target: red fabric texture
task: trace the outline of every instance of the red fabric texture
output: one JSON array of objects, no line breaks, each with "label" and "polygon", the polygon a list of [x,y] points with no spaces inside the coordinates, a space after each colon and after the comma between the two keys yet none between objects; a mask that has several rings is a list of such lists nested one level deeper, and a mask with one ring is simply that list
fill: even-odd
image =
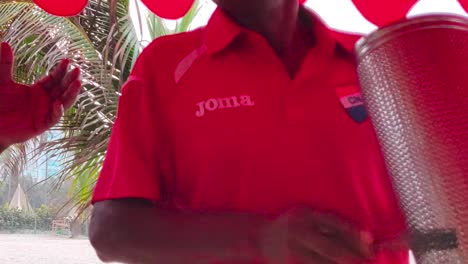
[{"label": "red fabric texture", "polygon": [[458,0],[459,2],[466,12],[468,12],[468,0]]},{"label": "red fabric texture", "polygon": [[194,0],[141,0],[152,12],[159,16],[163,18],[170,19],[177,19],[184,16],[190,9],[194,2]]},{"label": "red fabric texture", "polygon": [[407,16],[406,15],[411,8],[418,0],[378,0],[380,1],[372,0],[351,0],[363,16],[368,20],[378,26],[384,26],[403,19]]},{"label": "red fabric texture", "polygon": [[[353,56],[344,47],[351,47],[352,43],[341,43],[330,30],[320,23],[312,23],[314,33],[319,36],[307,55],[295,78],[291,79],[284,67],[263,37],[238,25],[218,8],[206,28],[157,39],[144,50],[137,62],[130,80],[124,88],[105,163],[94,193],[93,202],[112,199],[141,198],[173,207],[198,211],[207,210],[234,210],[275,215],[298,204],[304,204],[316,209],[333,212],[373,232],[378,241],[396,237],[404,228],[403,218],[397,204],[370,120],[356,123],[344,108],[336,91],[343,87],[359,92]],[[407,252],[383,252],[372,264],[407,264]],[[342,40],[355,41],[355,37],[341,37]]]},{"label": "red fabric texture", "polygon": [[[131,76],[122,89],[122,94],[119,104],[119,110],[118,114],[111,138],[111,142],[108,148],[108,154],[104,164],[99,182],[96,186],[95,191],[94,200],[109,199],[120,197],[131,198],[141,198],[153,201],[160,200],[159,186],[158,161],[157,132],[155,129],[155,122],[151,107],[148,103],[148,99],[152,97],[147,93],[149,90],[143,81],[135,76]],[[137,66],[134,71],[139,71]]]},{"label": "red fabric texture", "polygon": [[[371,22],[378,26],[384,26],[403,19],[411,8],[418,0],[388,0],[384,1],[366,0],[351,0],[363,16]],[[177,19],[183,17],[190,9],[195,0],[141,0],[150,10],[160,17],[170,19]],[[86,5],[88,0],[34,0],[35,3],[46,11],[54,15],[61,16],[73,16],[79,14]],[[464,9],[468,11],[468,0],[458,0]],[[308,0],[297,0],[302,4]]]},{"label": "red fabric texture", "polygon": [[[169,0],[171,1],[165,0],[141,0],[152,12],[161,17],[169,19],[177,19],[185,15],[194,3],[194,0]],[[297,0],[302,4],[308,0]]]},{"label": "red fabric texture", "polygon": [[88,2],[87,0],[33,0],[37,5],[47,12],[53,15],[60,16],[74,16],[79,14],[84,8]]}]

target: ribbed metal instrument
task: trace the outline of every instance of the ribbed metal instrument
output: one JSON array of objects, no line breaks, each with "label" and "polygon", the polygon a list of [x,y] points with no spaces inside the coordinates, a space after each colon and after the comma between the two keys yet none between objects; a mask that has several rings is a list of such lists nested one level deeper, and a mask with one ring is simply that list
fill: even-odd
[{"label": "ribbed metal instrument", "polygon": [[410,235],[410,243],[418,264],[447,264],[468,263],[468,22],[466,18],[448,15],[430,15],[407,20],[378,30],[367,37],[360,40],[356,47],[360,82],[369,112],[380,142],[387,166],[402,208],[405,214]]}]

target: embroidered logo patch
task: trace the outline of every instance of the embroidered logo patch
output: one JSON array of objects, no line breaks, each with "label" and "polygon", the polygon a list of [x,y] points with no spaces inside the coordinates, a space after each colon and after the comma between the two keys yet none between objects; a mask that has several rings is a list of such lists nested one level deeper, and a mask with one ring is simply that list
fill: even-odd
[{"label": "embroidered logo patch", "polygon": [[363,98],[360,92],[358,91],[357,86],[353,85],[346,86],[337,88],[337,95],[341,103],[345,109],[352,119],[356,121],[357,123],[361,123],[365,121],[368,117],[367,110],[365,106]]}]

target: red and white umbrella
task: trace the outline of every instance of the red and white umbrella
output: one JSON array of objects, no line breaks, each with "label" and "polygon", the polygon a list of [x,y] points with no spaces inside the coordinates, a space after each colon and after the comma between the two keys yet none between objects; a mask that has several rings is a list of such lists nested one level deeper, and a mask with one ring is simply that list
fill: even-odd
[{"label": "red and white umbrella", "polygon": [[[399,20],[405,17],[410,9],[419,1],[417,0],[351,0],[363,16],[369,21],[377,26],[383,26]],[[160,17],[170,19],[177,19],[185,15],[193,4],[195,0],[140,0],[150,10]],[[37,5],[51,14],[59,16],[73,16],[79,14],[87,4],[88,0],[33,0]],[[468,12],[468,0],[458,0],[462,7]],[[308,0],[311,1],[327,1],[325,0]],[[302,3],[307,0],[298,0]]]}]

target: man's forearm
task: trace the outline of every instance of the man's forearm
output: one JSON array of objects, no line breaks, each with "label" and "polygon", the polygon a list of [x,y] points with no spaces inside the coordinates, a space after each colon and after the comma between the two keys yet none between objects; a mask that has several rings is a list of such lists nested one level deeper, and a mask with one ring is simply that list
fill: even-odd
[{"label": "man's forearm", "polygon": [[105,203],[114,203],[115,207],[106,205],[107,208],[100,208],[100,203],[96,204],[95,211],[90,229],[91,240],[101,258],[106,261],[119,261],[127,263],[184,263],[188,261],[192,263],[209,263],[214,260],[251,260],[259,253],[256,244],[257,231],[267,223],[267,219],[259,215],[240,213],[207,213],[184,212],[158,208],[129,201],[110,201]]}]

